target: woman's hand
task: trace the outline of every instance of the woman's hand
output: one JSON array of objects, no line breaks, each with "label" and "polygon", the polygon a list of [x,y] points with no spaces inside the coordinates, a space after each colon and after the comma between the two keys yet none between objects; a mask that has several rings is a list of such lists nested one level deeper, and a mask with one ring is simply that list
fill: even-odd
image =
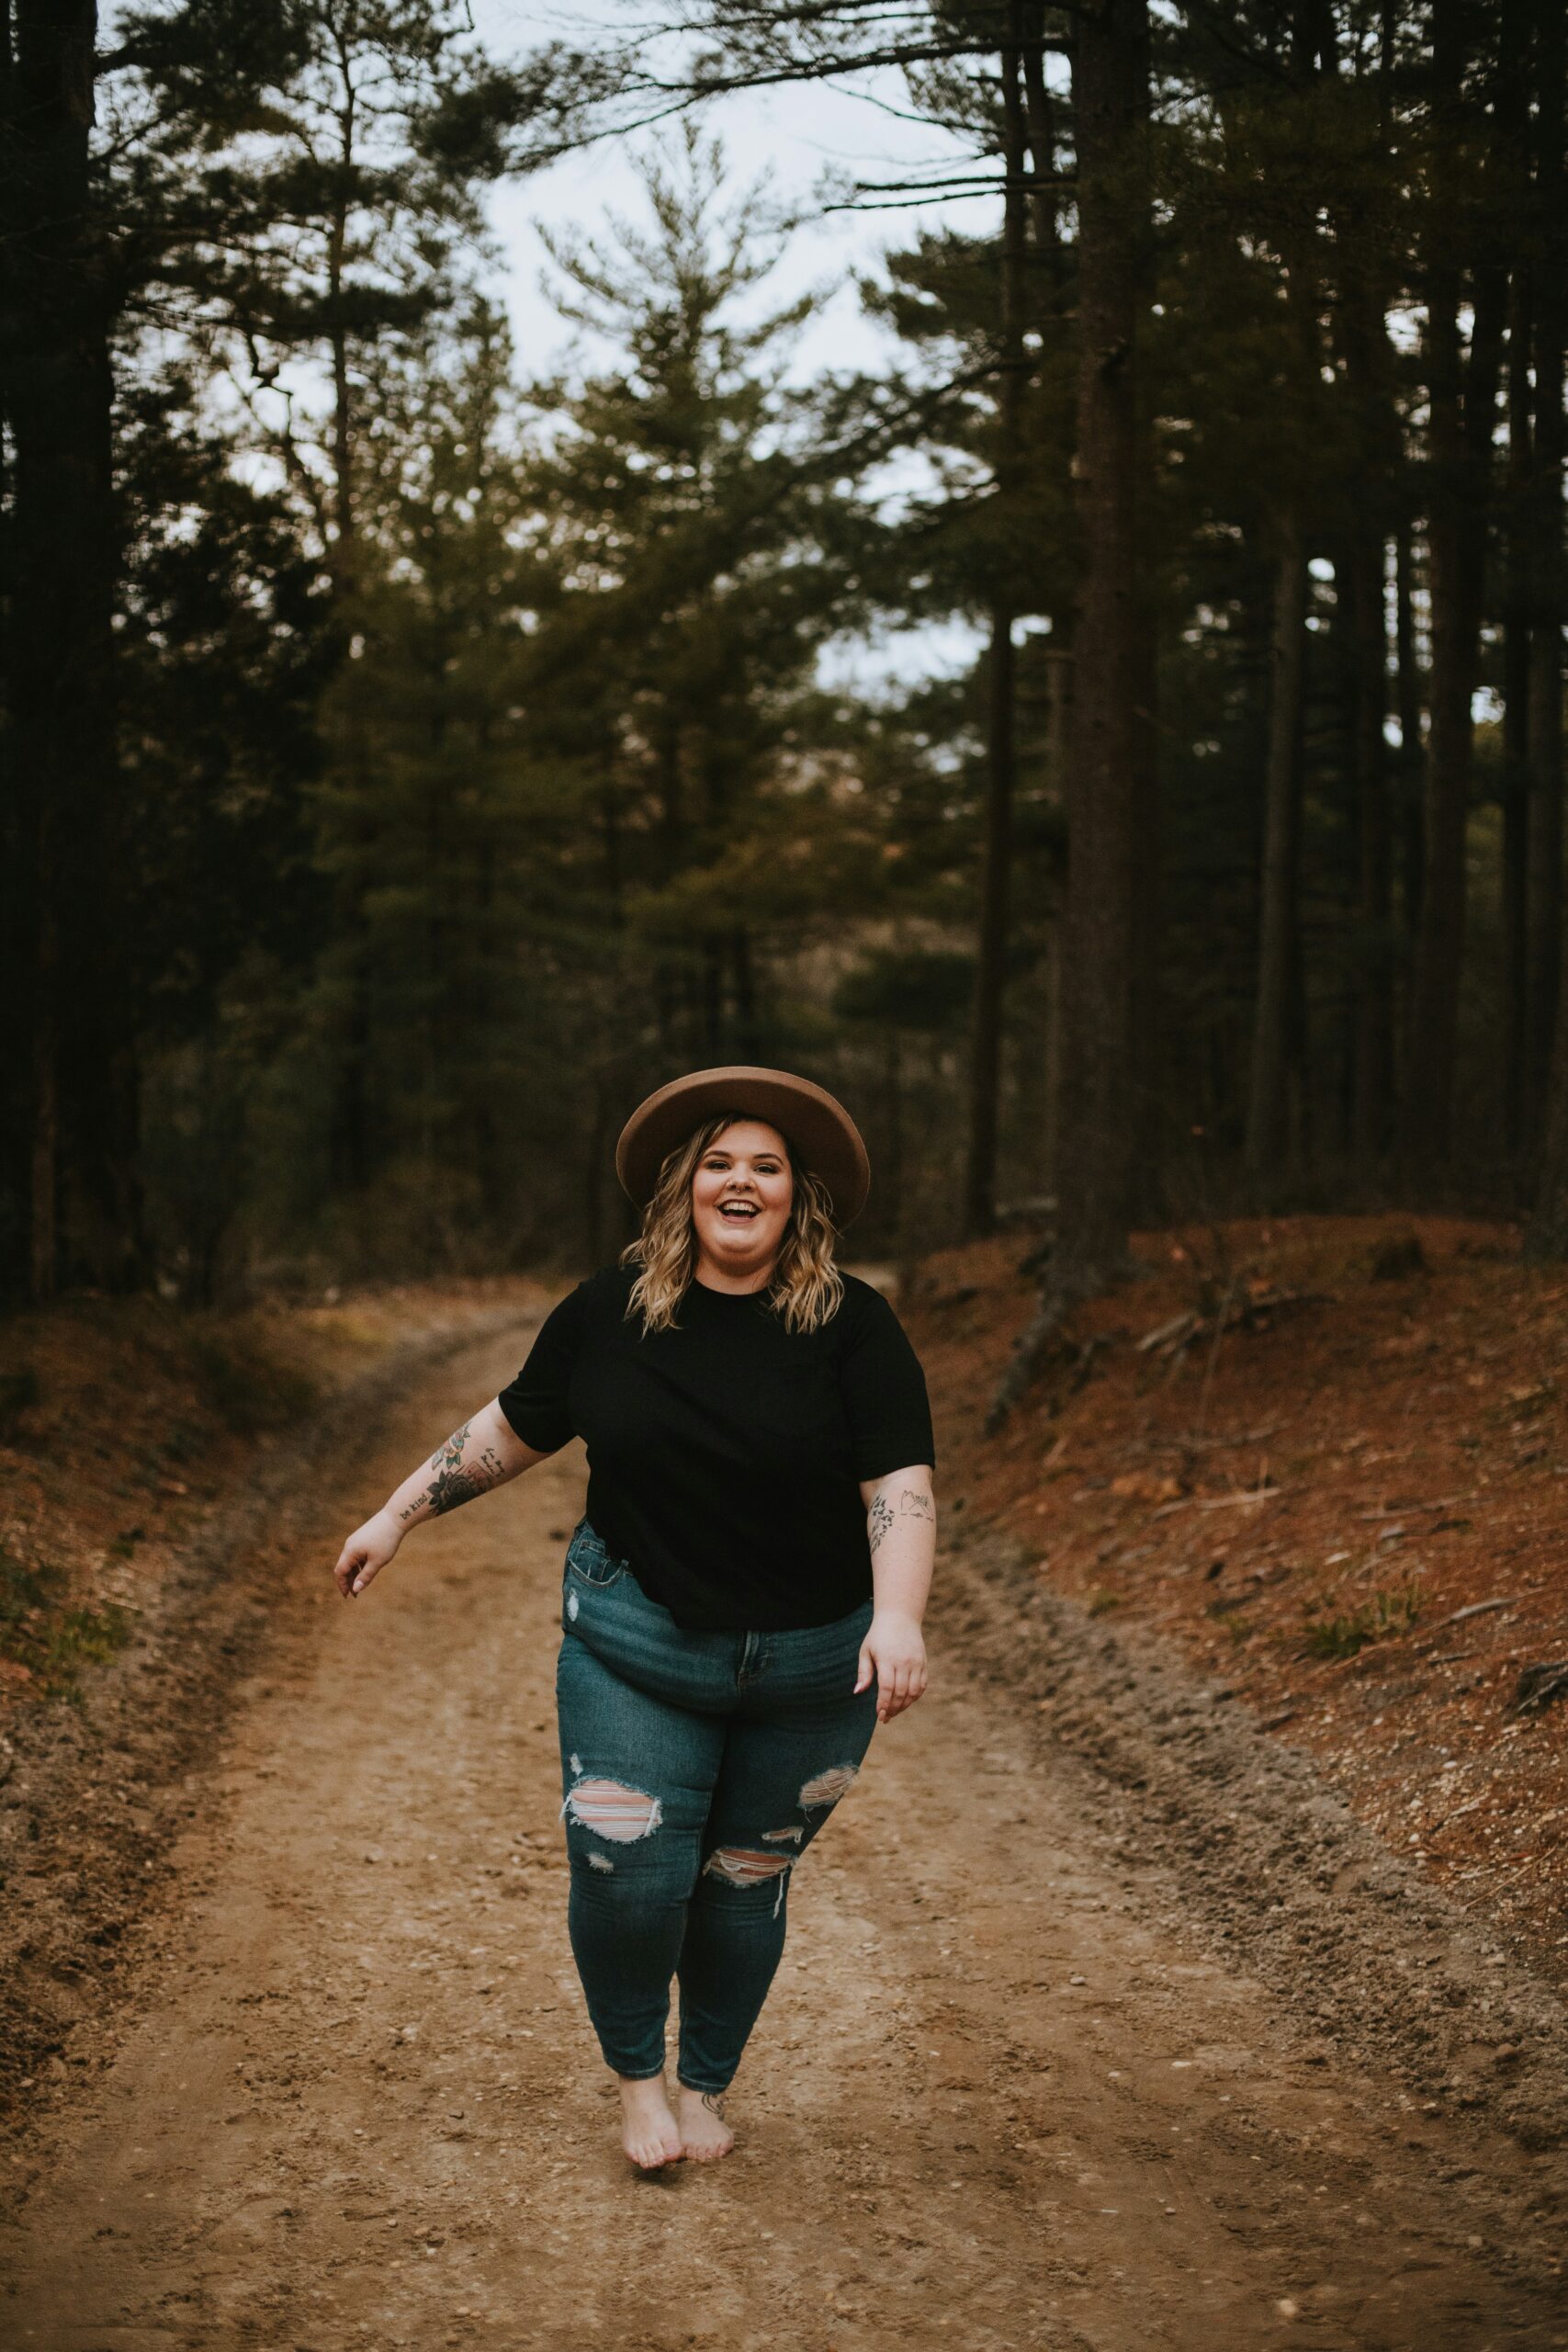
[{"label": "woman's hand", "polygon": [[332,1573],[343,1597],[350,1598],[361,1592],[395,1555],[401,1540],[401,1532],[385,1509],[367,1521],[347,1539]]},{"label": "woman's hand", "polygon": [[875,1611],[860,1651],[856,1693],[866,1688],[874,1677],[877,1686],[877,1719],[884,1724],[921,1697],[927,1683],[926,1652],[919,1622],[912,1616],[880,1610]]}]

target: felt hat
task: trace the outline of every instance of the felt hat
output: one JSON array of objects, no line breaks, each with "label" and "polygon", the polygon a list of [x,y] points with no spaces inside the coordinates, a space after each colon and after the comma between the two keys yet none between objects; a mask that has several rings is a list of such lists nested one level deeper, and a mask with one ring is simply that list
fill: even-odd
[{"label": "felt hat", "polygon": [[866,1147],[852,1119],[836,1098],[814,1082],[780,1069],[751,1066],[726,1066],[692,1072],[651,1092],[628,1117],[616,1144],[615,1167],[624,1189],[640,1208],[651,1198],[664,1158],[708,1118],[727,1111],[765,1121],[785,1136],[801,1163],[823,1182],[830,1194],[836,1226],[845,1227],[864,1205],[871,1182]]}]

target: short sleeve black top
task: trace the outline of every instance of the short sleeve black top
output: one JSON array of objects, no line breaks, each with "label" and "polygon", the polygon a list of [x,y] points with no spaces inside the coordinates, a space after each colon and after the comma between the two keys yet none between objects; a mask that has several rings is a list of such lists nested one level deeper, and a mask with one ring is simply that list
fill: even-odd
[{"label": "short sleeve black top", "polygon": [[586,1515],[613,1554],[626,1560],[645,1590],[688,1629],[779,1631],[827,1623],[849,1612],[872,1594],[866,1515],[858,1483],[936,1458],[923,1369],[890,1304],[871,1284],[847,1272],[839,1309],[815,1331],[790,1333],[763,1294],[725,1294],[694,1280],[678,1304],[675,1326],[644,1336],[640,1313],[625,1314],[637,1267],[611,1265],[583,1281],[546,1317],[522,1370],[497,1400],[513,1431],[537,1452],[554,1452],[577,1434],[586,1440],[590,1474]]}]

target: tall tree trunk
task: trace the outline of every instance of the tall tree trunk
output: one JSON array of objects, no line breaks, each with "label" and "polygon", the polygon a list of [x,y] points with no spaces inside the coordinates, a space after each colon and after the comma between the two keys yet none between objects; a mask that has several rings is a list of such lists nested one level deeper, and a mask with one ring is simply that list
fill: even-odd
[{"label": "tall tree trunk", "polygon": [[1273,601],[1272,668],[1261,879],[1258,976],[1245,1152],[1248,1173],[1257,1183],[1277,1174],[1286,1159],[1292,1133],[1291,1089],[1300,1084],[1301,1071],[1293,1066],[1293,1009],[1299,965],[1298,907],[1301,819],[1301,743],[1305,669],[1306,566],[1299,531],[1292,518],[1280,526]]},{"label": "tall tree trunk", "polygon": [[988,666],[988,713],[978,944],[971,1035],[968,1159],[965,1176],[964,1230],[972,1238],[988,1233],[994,1226],[1003,996],[1006,974],[1012,809],[1016,772],[1016,656],[1011,609],[1003,598],[993,608]]},{"label": "tall tree trunk", "polygon": [[17,1202],[28,1222],[26,1278],[34,1297],[47,1296],[62,1278],[123,1288],[145,1272],[138,1193],[134,1039],[121,944],[126,936],[115,775],[112,609],[117,555],[112,490],[108,332],[112,297],[92,203],[89,159],[97,12],[90,0],[15,0],[6,31],[4,210],[4,411],[12,446],[8,631],[9,753],[15,795],[8,992],[13,1035],[29,1039],[31,1165]]},{"label": "tall tree trunk", "polygon": [[[1065,868],[1053,877],[1045,951],[1046,1003],[1044,1100],[1045,1113],[1043,1160],[1045,1192],[1055,1198],[1059,1184],[1064,969],[1063,937]],[[1069,650],[1061,647],[1047,654],[1049,694],[1045,758],[1046,787],[1051,805],[1059,811],[1064,806],[1069,759],[1073,658]]]},{"label": "tall tree trunk", "polygon": [[1387,707],[1387,633],[1385,611],[1385,542],[1376,526],[1358,530],[1340,571],[1340,587],[1348,611],[1352,690],[1352,757],[1358,830],[1358,911],[1361,938],[1356,992],[1352,1121],[1356,1149],[1362,1161],[1374,1161],[1386,1150],[1392,1133],[1393,1084],[1393,822],[1385,721]]},{"label": "tall tree trunk", "polygon": [[1149,203],[1146,142],[1149,62],[1147,0],[1107,0],[1078,17],[1074,76],[1079,196],[1079,361],[1077,453],[1084,564],[1074,646],[1073,754],[1067,784],[1068,867],[1065,906],[1062,1140],[1058,1259],[1060,1271],[1104,1271],[1122,1258],[1138,1186],[1134,1007],[1136,976],[1147,745],[1138,468],[1137,350]]},{"label": "tall tree trunk", "polygon": [[[1354,980],[1350,1126],[1355,1150],[1364,1163],[1382,1158],[1393,1136],[1394,966],[1393,914],[1395,798],[1385,725],[1388,714],[1387,534],[1395,518],[1394,492],[1401,453],[1386,319],[1384,243],[1369,225],[1364,208],[1351,198],[1337,225],[1347,259],[1336,328],[1353,409],[1361,502],[1335,560],[1349,686],[1349,751],[1357,829],[1357,900],[1359,944]],[[1382,89],[1386,136],[1386,78]]]},{"label": "tall tree trunk", "polygon": [[1407,517],[1399,524],[1394,539],[1395,591],[1395,696],[1401,751],[1397,766],[1396,828],[1404,931],[1412,948],[1420,933],[1425,868],[1424,752],[1423,735],[1426,682],[1419,661],[1415,621],[1415,557],[1411,526]]},{"label": "tall tree trunk", "polygon": [[[28,1292],[33,1301],[45,1301],[55,1294],[59,1266],[60,1138],[58,1005],[59,957],[54,900],[56,879],[51,812],[46,807],[36,811],[34,880],[38,886],[31,940],[34,950],[30,1060],[32,1080],[30,1158],[26,1197],[30,1215]],[[28,935],[19,925],[16,936],[19,944]]]},{"label": "tall tree trunk", "polygon": [[[368,1186],[376,1159],[372,1066],[375,1024],[371,993],[370,949],[363,907],[375,827],[370,812],[374,772],[370,720],[356,684],[349,684],[343,752],[350,854],[342,864],[337,914],[337,970],[340,1008],[336,1041],[337,1061],[330,1121],[331,1159],[336,1188],[355,1196]],[[345,289],[349,221],[347,192],[356,171],[357,96],[344,27],[338,27],[337,157],[343,193],[329,218],[326,245],[326,321],[333,395],[329,499],[333,535],[327,555],[343,660],[353,662],[352,642],[362,615],[357,605],[360,577],[355,471],[356,422],[353,399],[352,341]]]},{"label": "tall tree trunk", "polygon": [[972,1237],[987,1233],[994,1224],[998,1107],[1016,765],[1016,659],[1013,637],[1015,595],[1010,531],[1021,472],[1021,442],[1026,361],[1023,339],[1027,227],[1024,187],[1027,144],[1021,54],[1022,6],[1015,0],[1010,11],[1010,44],[1000,52],[1006,184],[1001,264],[995,503],[999,512],[994,553],[998,577],[993,596],[988,674],[988,723],[981,869],[980,913],[971,1036],[969,1129],[964,1195],[964,1230]]},{"label": "tall tree trunk", "polygon": [[1146,1128],[1138,1093],[1139,920],[1150,900],[1145,869],[1154,808],[1147,625],[1142,562],[1137,357],[1150,219],[1148,0],[1102,0],[1077,16],[1073,63],[1078,195],[1078,368],[1076,467],[1084,556],[1074,642],[1073,754],[1068,775],[1068,846],[1063,945],[1063,1049],[1057,1232],[1038,1305],[1003,1376],[987,1419],[994,1430],[1032,1379],[1068,1305],[1122,1261],[1140,1183],[1139,1148]]},{"label": "tall tree trunk", "polygon": [[721,934],[709,932],[702,936],[694,984],[701,1050],[709,1063],[717,1065],[724,1048],[724,940]]},{"label": "tall tree trunk", "polygon": [[734,1046],[743,1062],[756,1063],[761,1052],[760,1028],[755,970],[750,927],[742,922],[735,927],[730,939],[731,980],[735,1023]]},{"label": "tall tree trunk", "polygon": [[[1524,1143],[1528,1119],[1527,1103],[1535,1091],[1529,1080],[1532,981],[1529,905],[1531,897],[1528,717],[1530,672],[1530,478],[1532,283],[1528,262],[1515,269],[1510,290],[1507,368],[1506,560],[1503,600],[1502,914],[1504,995],[1504,1113],[1507,1146],[1517,1152]],[[1555,963],[1550,980],[1555,992]]]},{"label": "tall tree trunk", "polygon": [[[1461,318],[1465,303],[1452,210],[1439,189],[1432,229],[1435,250],[1427,273],[1426,363],[1429,401],[1427,536],[1432,657],[1425,802],[1425,864],[1421,928],[1416,941],[1403,1138],[1408,1164],[1418,1172],[1445,1159],[1449,1151],[1466,914],[1466,847],[1473,741],[1472,701],[1478,676],[1492,446],[1506,285],[1500,266],[1491,262],[1477,274],[1467,366],[1462,356]],[[1463,0],[1434,0],[1435,131],[1439,153],[1462,138]]]},{"label": "tall tree trunk", "polygon": [[[1546,252],[1538,303],[1536,332],[1536,424],[1532,492],[1540,537],[1532,537],[1532,639],[1528,723],[1528,751],[1533,792],[1551,791],[1554,807],[1561,808],[1562,778],[1562,639],[1565,586],[1562,535],[1564,343],[1565,339],[1564,270],[1568,266],[1568,228],[1563,221],[1565,118],[1564,28],[1560,11],[1549,6],[1542,8],[1537,68],[1540,208],[1546,230]],[[1536,1209],[1526,1239],[1531,1255],[1568,1259],[1568,957],[1563,956]]]},{"label": "tall tree trunk", "polygon": [[1536,210],[1546,246],[1538,277],[1534,343],[1536,401],[1529,501],[1529,586],[1531,622],[1525,734],[1532,844],[1530,906],[1530,1007],[1528,1133],[1538,1133],[1562,1014],[1558,999],[1565,940],[1562,904],[1563,806],[1562,635],[1564,616],[1563,486],[1564,460],[1564,348],[1568,329],[1568,174],[1564,171],[1565,26],[1562,9],[1549,3],[1539,10],[1535,83],[1538,96]]}]

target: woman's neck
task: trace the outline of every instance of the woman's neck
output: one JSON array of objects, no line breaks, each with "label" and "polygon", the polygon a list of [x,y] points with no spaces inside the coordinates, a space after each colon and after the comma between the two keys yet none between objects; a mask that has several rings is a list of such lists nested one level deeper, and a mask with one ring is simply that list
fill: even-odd
[{"label": "woman's neck", "polygon": [[767,1289],[773,1278],[775,1260],[761,1270],[741,1271],[716,1266],[703,1254],[699,1254],[693,1279],[705,1288],[730,1295],[747,1295]]}]

